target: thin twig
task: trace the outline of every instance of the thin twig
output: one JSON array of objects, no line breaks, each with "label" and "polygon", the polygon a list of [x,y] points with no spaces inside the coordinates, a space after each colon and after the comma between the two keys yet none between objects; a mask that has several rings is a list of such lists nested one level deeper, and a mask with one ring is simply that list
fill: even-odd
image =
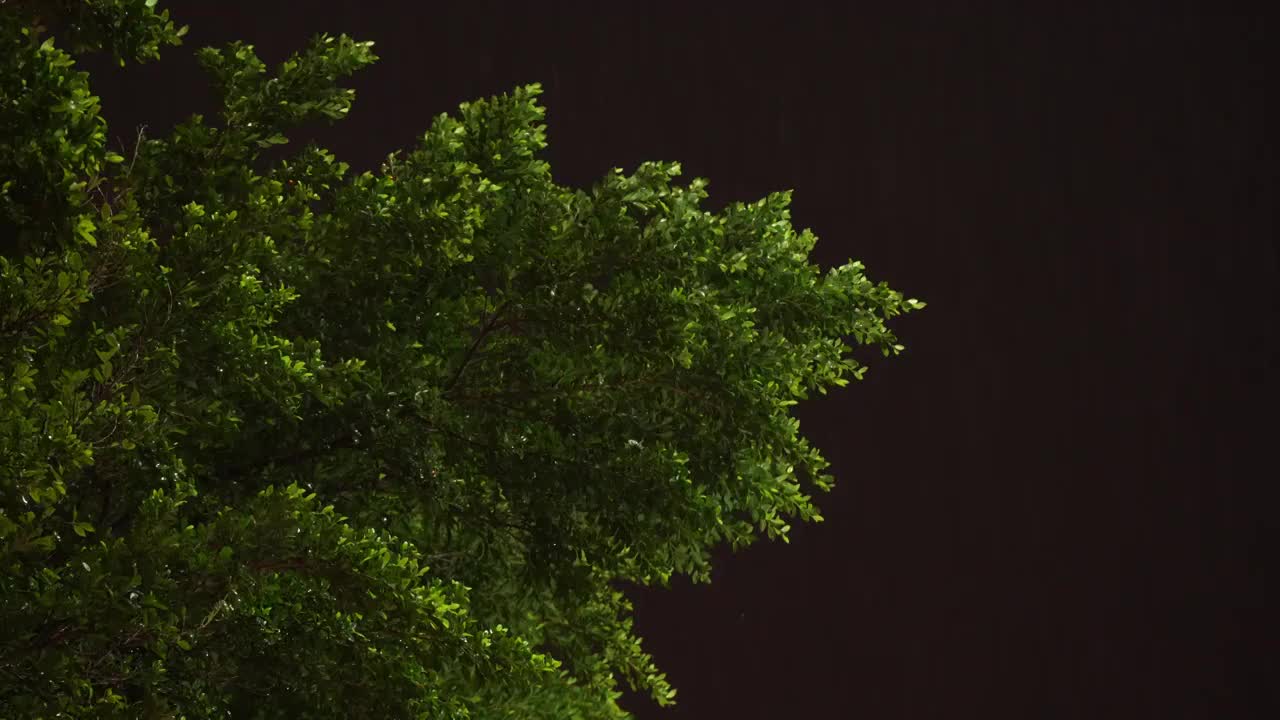
[{"label": "thin twig", "polygon": [[445,386],[444,392],[448,393],[456,384],[461,377],[476,352],[486,338],[497,326],[497,321],[508,306],[509,302],[503,302],[493,313],[477,335],[466,352],[459,366],[453,376]]}]

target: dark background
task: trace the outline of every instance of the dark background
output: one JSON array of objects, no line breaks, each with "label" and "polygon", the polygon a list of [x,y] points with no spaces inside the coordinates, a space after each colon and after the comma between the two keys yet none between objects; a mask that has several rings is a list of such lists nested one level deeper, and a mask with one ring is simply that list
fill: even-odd
[{"label": "dark background", "polygon": [[794,187],[794,222],[818,233],[821,264],[863,259],[872,275],[930,304],[896,325],[909,351],[897,360],[875,363],[866,381],[801,409],[805,431],[830,458],[840,485],[823,504],[827,523],[797,529],[791,546],[763,544],[721,560],[712,585],[637,593],[638,627],[680,693],[680,705],[664,714],[636,697],[627,702],[639,718],[1267,718],[1276,701],[1278,637],[1266,631],[1262,539],[1275,533],[1275,507],[1265,490],[1278,476],[1265,446],[1275,433],[1278,301],[1272,140],[1267,134],[1263,54],[1272,19],[1206,2],[1009,5],[985,3],[673,3],[163,2],[192,33],[159,64],[118,70],[91,63],[113,133],[127,140],[142,121],[156,132],[212,101],[189,53],[196,47],[243,38],[274,64],[320,30],[374,40],[382,61],[355,79],[359,99],[349,119],[315,136],[358,169],[372,168],[392,149],[412,145],[437,112],[535,80],[545,84],[553,171],[562,183],[588,185],[613,165],[630,169],[643,160],[680,160],[688,177],[709,176],[715,206]]}]

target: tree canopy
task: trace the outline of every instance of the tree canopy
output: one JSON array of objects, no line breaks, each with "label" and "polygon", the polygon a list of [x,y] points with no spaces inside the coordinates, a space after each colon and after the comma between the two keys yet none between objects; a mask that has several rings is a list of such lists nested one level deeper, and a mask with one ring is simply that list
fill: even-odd
[{"label": "tree canopy", "polygon": [[547,141],[535,84],[437,116],[415,147],[391,155],[378,171],[357,173],[319,146],[281,152],[301,122],[344,117],[354,98],[342,79],[376,60],[369,43],[324,35],[271,71],[242,43],[198,51],[222,108],[115,152],[77,54],[104,52],[124,60],[149,61],[184,34],[152,0],[0,2],[0,705],[11,718],[621,718],[620,687],[630,686],[668,704],[675,694],[636,638],[621,583],[664,584],[678,574],[706,582],[712,548],[786,536],[792,522],[822,520],[810,496],[831,486],[824,457],[801,436],[792,405],[863,374],[854,347],[902,350],[886,320],[924,305],[866,277],[856,261],[824,272],[808,259],[816,237],[792,228],[786,192],[709,213],[704,179],[679,184],[680,165],[657,161],[610,173],[588,190],[557,186],[540,155]]}]

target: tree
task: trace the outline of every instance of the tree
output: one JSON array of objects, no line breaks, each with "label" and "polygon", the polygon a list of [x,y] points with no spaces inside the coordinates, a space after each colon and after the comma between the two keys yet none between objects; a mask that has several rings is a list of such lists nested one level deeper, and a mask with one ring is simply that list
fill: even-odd
[{"label": "tree", "polygon": [[192,117],[164,137],[143,137],[124,155],[109,151],[97,101],[65,48],[145,61],[183,34],[153,0],[64,0],[0,5],[0,571],[0,703],[7,717],[328,717],[617,718],[620,681],[670,703],[674,693],[637,640],[619,583],[662,584],[678,573],[706,582],[711,548],[786,536],[792,520],[821,521],[810,494],[831,487],[822,455],[800,436],[791,406],[865,371],[850,353],[856,345],[901,351],[885,320],[924,305],[865,277],[858,262],[823,273],[807,260],[816,238],[791,226],[787,192],[707,213],[705,180],[677,185],[678,163],[643,163],[631,175],[615,170],[588,191],[557,186],[539,155],[546,143],[536,84],[437,117],[416,148],[390,156],[379,172],[356,173],[318,146],[271,161],[299,122],[345,116],[354,94],[339,81],[375,60],[370,44],[324,35],[270,74],[246,44],[198,52],[223,101],[219,118]]}]

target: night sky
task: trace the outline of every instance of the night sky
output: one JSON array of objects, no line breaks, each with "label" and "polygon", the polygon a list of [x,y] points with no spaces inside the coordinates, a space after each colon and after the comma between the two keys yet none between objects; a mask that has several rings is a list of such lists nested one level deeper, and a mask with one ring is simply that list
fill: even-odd
[{"label": "night sky", "polygon": [[640,633],[679,691],[680,705],[664,713],[640,698],[627,701],[640,720],[807,718],[1275,718],[1278,637],[1266,629],[1262,540],[1276,530],[1275,456],[1264,451],[1275,432],[1279,260],[1274,226],[1275,156],[1267,125],[1263,52],[1273,21],[1214,3],[867,3],[787,3],[207,2],[162,2],[191,29],[187,44],[147,67],[90,63],[114,135],[129,139],[144,121],[155,135],[193,111],[212,112],[211,95],[190,54],[198,47],[242,38],[273,65],[321,30],[373,41],[382,61],[353,80],[358,99],[349,119],[312,136],[361,171],[415,141],[440,111],[529,82],[544,83],[552,169],[559,182],[587,186],[614,165],[629,170],[643,160],[681,160],[686,178],[709,177],[713,206],[794,188],[793,220],[820,236],[815,259],[826,266],[858,258],[873,276],[930,305],[894,325],[909,350],[893,361],[874,360],[867,380],[800,408],[802,428],[832,462],[838,488],[822,502],[825,524],[796,528],[792,542],[722,554],[712,584],[635,593]]}]

